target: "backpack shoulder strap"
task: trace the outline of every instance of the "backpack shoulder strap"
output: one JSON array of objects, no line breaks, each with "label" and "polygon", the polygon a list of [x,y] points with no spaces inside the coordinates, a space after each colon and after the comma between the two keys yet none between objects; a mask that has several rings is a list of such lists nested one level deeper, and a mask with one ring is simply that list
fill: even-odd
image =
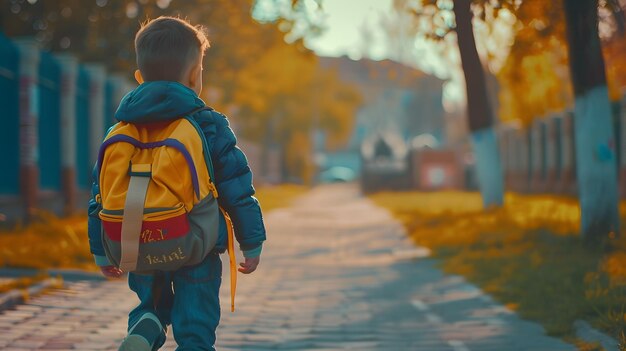
[{"label": "backpack shoulder strap", "polygon": [[121,230],[121,250],[120,269],[126,272],[131,272],[136,269],[138,260],[140,235],[143,221],[145,201],[147,192],[151,177],[151,164],[131,164],[129,169],[130,181],[126,197],[124,208],[124,213]]},{"label": "backpack shoulder strap", "polygon": [[213,165],[207,140],[202,129],[193,116],[202,111],[208,111],[213,114],[214,109],[208,106],[205,106],[194,110],[190,112],[186,115],[184,117],[188,122],[192,124],[198,133],[202,142],[205,161],[207,167],[214,196],[216,199],[218,196],[217,189],[214,183],[215,182],[214,171]]}]

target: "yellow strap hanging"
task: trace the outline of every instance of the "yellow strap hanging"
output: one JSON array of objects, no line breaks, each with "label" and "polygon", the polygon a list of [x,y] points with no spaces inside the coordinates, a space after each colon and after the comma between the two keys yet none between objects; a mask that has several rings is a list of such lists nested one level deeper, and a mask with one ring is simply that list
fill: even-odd
[{"label": "yellow strap hanging", "polygon": [[231,312],[234,312],[235,308],[235,297],[237,281],[237,264],[235,255],[234,244],[234,231],[231,219],[227,212],[220,207],[221,212],[224,216],[226,223],[228,236],[227,245],[227,249],[229,258],[230,274],[230,282],[231,288],[230,292],[231,296]]}]

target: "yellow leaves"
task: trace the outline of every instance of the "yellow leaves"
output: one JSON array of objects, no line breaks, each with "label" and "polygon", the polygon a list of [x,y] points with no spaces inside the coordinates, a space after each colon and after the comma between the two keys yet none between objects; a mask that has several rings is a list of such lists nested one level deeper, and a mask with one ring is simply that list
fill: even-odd
[{"label": "yellow leaves", "polygon": [[261,205],[264,212],[287,206],[298,197],[306,192],[307,188],[303,186],[287,184],[276,186],[265,186],[259,189],[258,190],[256,195]]},{"label": "yellow leaves", "polygon": [[88,245],[86,217],[78,216],[64,219],[60,219],[48,214],[42,213],[38,222],[23,228],[18,228],[11,231],[0,232],[0,247],[2,247],[2,254],[0,258],[0,266],[8,266],[40,269],[53,267],[60,268],[70,268],[95,269]]},{"label": "yellow leaves", "polygon": [[408,192],[406,193],[382,193],[372,196],[376,202],[400,214],[401,218],[413,218],[417,215],[421,222],[417,228],[413,228],[411,235],[420,244],[435,249],[442,246],[451,245],[457,246],[470,245],[490,239],[487,234],[500,232],[503,227],[508,229],[506,240],[514,242],[520,241],[519,249],[523,247],[523,233],[528,230],[547,229],[555,233],[566,235],[578,232],[580,217],[579,206],[575,200],[556,196],[506,194],[506,207],[486,211],[482,211],[482,201],[479,193],[455,192],[442,192],[430,193]]},{"label": "yellow leaves", "polygon": [[75,230],[69,225],[66,225],[65,228],[65,232],[70,239],[74,245],[80,245],[81,243],[77,235]]},{"label": "yellow leaves", "polygon": [[560,55],[566,48],[561,44],[555,42],[550,45],[551,49],[557,50],[559,54],[549,51],[545,51],[534,54],[529,53],[517,59],[509,58],[502,70],[498,73],[498,77],[503,87],[499,95],[501,101],[499,114],[502,120],[516,120],[527,126],[536,118],[543,117],[549,112],[563,110],[573,103],[573,95],[569,81],[567,67],[561,61]]},{"label": "yellow leaves", "polygon": [[28,290],[27,289],[23,289],[21,290],[20,290],[22,297],[22,301],[28,301],[30,298],[30,294]]},{"label": "yellow leaves", "polygon": [[605,349],[602,346],[599,342],[588,342],[583,340],[577,339],[572,343],[574,343],[578,351],[601,351]]},{"label": "yellow leaves", "polygon": [[505,304],[505,307],[510,310],[515,311],[519,308],[519,304],[513,303],[509,303]]},{"label": "yellow leaves", "polygon": [[304,89],[309,87],[316,68],[316,62],[298,51],[295,47],[279,42],[265,50],[263,54],[259,56],[257,60],[243,68],[237,75],[236,80],[237,89],[234,95],[234,102],[238,105],[247,107],[256,115],[272,114],[272,110],[280,110],[290,99],[303,100],[308,100],[309,91]]},{"label": "yellow leaves", "polygon": [[309,137],[314,129],[318,128],[327,132],[332,146],[344,143],[352,128],[355,113],[361,98],[355,89],[342,83],[334,72],[324,71],[319,67],[317,58],[309,52],[304,52],[294,45],[289,45],[281,41],[276,42],[259,55],[258,59],[242,68],[238,73],[235,80],[236,89],[233,96],[233,103],[242,109],[236,121],[244,127],[242,131],[246,138],[258,142],[266,142],[270,140],[280,145],[286,153],[286,163],[288,172],[303,179],[312,179],[311,148]]},{"label": "yellow leaves", "polygon": [[511,217],[512,220],[524,230],[544,228],[556,234],[561,234],[566,235],[574,233],[578,233],[580,220],[580,207],[575,199],[551,195],[529,195],[531,196],[507,194],[506,201],[508,210],[506,215]]},{"label": "yellow leaves", "polygon": [[608,274],[611,280],[611,285],[617,285],[626,286],[626,252],[618,251],[609,254],[602,264],[602,270]]},{"label": "yellow leaves", "polygon": [[310,184],[313,180],[315,170],[312,161],[312,157],[305,157],[312,154],[311,141],[307,133],[297,131],[292,136],[286,146],[286,157],[287,167],[291,170],[292,174],[296,174],[301,176],[305,184]]},{"label": "yellow leaves", "polygon": [[617,101],[622,98],[622,94],[626,93],[624,90],[626,87],[626,63],[624,59],[626,56],[626,35],[618,35],[603,46],[603,50],[606,66],[606,72],[609,90],[610,98],[613,101]]},{"label": "yellow leaves", "polygon": [[[322,70],[314,53],[306,48],[302,39],[285,40],[286,34],[279,29],[281,25],[292,25],[285,18],[275,23],[258,23],[251,17],[253,2],[217,0],[210,6],[196,6],[191,2],[174,2],[169,8],[189,15],[193,23],[207,24],[212,45],[205,58],[204,74],[205,86],[210,87],[213,92],[220,90],[217,95],[207,89],[203,95],[211,106],[233,113],[230,117],[237,126],[238,135],[252,142],[277,145],[291,154],[296,153],[301,159],[309,158],[308,148],[287,150],[286,144],[303,144],[299,138],[304,134],[310,135],[313,128],[319,127],[328,133],[330,143],[334,146],[344,143],[352,128],[353,119],[360,100],[356,90],[340,82],[336,74]],[[294,162],[287,162],[290,175],[309,178],[310,167],[304,167]]]},{"label": "yellow leaves", "polygon": [[[549,333],[556,335],[570,335],[575,320],[584,319],[610,333],[625,330],[624,309],[626,302],[626,228],[615,241],[609,253],[587,248],[578,236],[580,215],[577,199],[545,195],[529,195],[507,194],[504,207],[499,209],[481,210],[482,203],[479,194],[459,192],[436,192],[430,193],[408,192],[404,193],[382,193],[371,196],[374,201],[392,211],[405,225],[409,234],[417,244],[430,248],[446,272],[461,275],[524,317],[540,321]],[[622,219],[626,218],[626,201],[621,204]]]},{"label": "yellow leaves", "polygon": [[25,289],[49,277],[46,273],[39,273],[35,275],[27,277],[22,277],[14,279],[7,280],[6,282],[0,282],[0,293],[6,292],[10,290],[17,289],[23,290],[26,295]]},{"label": "yellow leaves", "polygon": [[[502,120],[515,120],[527,125],[535,119],[556,111],[560,111],[573,106],[573,94],[570,81],[565,22],[561,1],[524,0],[516,12],[518,27],[514,43],[507,61],[497,75],[501,88],[499,95],[500,103],[499,114]],[[606,67],[606,75],[611,101],[618,101],[626,88],[626,64],[623,59],[626,52],[626,37],[617,35],[602,45]]]},{"label": "yellow leaves", "polygon": [[[87,230],[87,219],[85,215],[66,218],[59,218],[42,212],[40,221],[28,226],[0,232],[0,266],[41,269],[52,268],[75,268],[91,270],[97,270],[89,250]],[[294,199],[306,191],[306,187],[291,185],[259,189],[257,195],[265,211],[287,205]],[[0,284],[0,290],[32,285],[33,281],[29,280],[19,280],[13,282],[11,286],[4,286]],[[47,278],[37,276],[37,281]]]},{"label": "yellow leaves", "polygon": [[[236,80],[237,90],[234,95],[234,103],[250,113],[250,115],[242,114],[239,119],[248,119],[259,118],[265,121],[276,119],[272,122],[279,124],[278,128],[291,132],[296,130],[307,131],[314,127],[316,117],[322,127],[333,133],[338,132],[344,138],[351,125],[354,112],[359,101],[358,96],[354,90],[340,83],[336,75],[321,70],[315,57],[301,52],[294,47],[281,42],[270,47],[253,63],[243,68],[238,74]],[[265,128],[262,128],[252,135],[258,139],[264,136]]]},{"label": "yellow leaves", "polygon": [[465,214],[482,211],[482,201],[479,193],[444,191],[433,193],[407,192],[399,193],[380,193],[373,196],[373,199],[384,207],[387,207],[399,212],[403,212],[413,210],[430,214],[440,214],[444,212],[448,214]]}]

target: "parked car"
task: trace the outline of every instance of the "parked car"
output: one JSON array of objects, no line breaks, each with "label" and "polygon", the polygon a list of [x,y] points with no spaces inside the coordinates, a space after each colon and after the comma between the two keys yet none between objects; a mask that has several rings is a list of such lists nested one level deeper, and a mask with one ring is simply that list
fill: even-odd
[{"label": "parked car", "polygon": [[358,177],[355,171],[347,167],[336,166],[328,169],[320,173],[318,177],[319,182],[326,183],[345,182],[349,182],[353,181]]}]

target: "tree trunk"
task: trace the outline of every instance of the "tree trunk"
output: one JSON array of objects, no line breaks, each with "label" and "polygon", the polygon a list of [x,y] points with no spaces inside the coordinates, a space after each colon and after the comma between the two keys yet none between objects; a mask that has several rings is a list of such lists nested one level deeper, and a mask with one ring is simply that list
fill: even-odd
[{"label": "tree trunk", "polygon": [[603,241],[610,232],[619,233],[618,194],[616,168],[616,158],[611,107],[609,101],[604,62],[598,32],[598,0],[563,0],[567,29],[571,78],[575,95],[575,116],[574,120],[578,185],[582,216],[581,233],[586,240]]},{"label": "tree trunk", "polygon": [[454,11],[456,19],[456,28],[458,44],[465,78],[467,95],[467,109],[469,126],[476,163],[476,171],[480,189],[485,207],[494,206],[501,206],[503,202],[504,185],[497,138],[494,128],[494,119],[488,97],[485,76],[481,62],[477,52],[472,24],[471,0],[454,0]]}]

